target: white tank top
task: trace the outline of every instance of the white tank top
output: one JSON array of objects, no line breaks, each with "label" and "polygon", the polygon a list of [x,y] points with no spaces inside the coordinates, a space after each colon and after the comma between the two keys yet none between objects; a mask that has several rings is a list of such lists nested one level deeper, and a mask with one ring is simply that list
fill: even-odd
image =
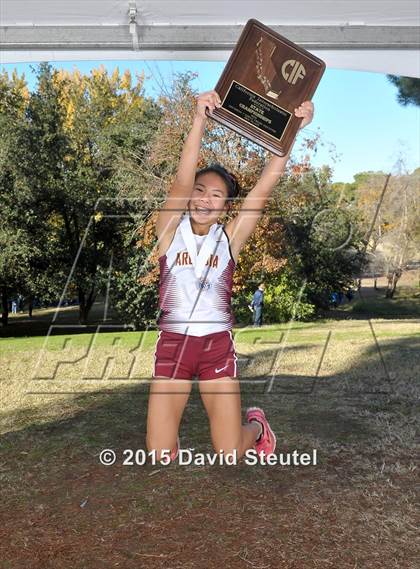
[{"label": "white tank top", "polygon": [[234,318],[231,306],[231,301],[233,274],[236,264],[232,256],[228,238],[223,224],[213,224],[207,235],[201,236],[193,234],[189,215],[187,211],[182,217],[167,252],[159,258],[160,276],[159,305],[161,312],[158,324],[160,330],[195,336],[202,336],[213,333],[232,329]]}]

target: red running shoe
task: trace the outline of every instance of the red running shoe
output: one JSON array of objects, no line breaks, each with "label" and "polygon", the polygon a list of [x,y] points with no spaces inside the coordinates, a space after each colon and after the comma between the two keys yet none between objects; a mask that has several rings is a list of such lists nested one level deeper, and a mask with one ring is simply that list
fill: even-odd
[{"label": "red running shoe", "polygon": [[180,440],[178,435],[177,437],[177,441],[175,449],[172,450],[170,454],[170,456],[171,462],[175,461],[178,455],[180,446]]},{"label": "red running shoe", "polygon": [[262,424],[263,428],[262,436],[259,441],[255,443],[254,447],[259,455],[266,455],[274,452],[276,447],[276,437],[269,424],[262,409],[258,407],[251,407],[246,410],[246,416],[247,422],[251,422],[253,420],[258,420]]},{"label": "red running shoe", "polygon": [[[170,451],[170,460],[168,464],[169,464],[174,461],[175,461],[179,453],[180,444],[180,440],[178,435],[176,445],[174,449]],[[163,457],[160,457],[162,458],[158,461],[161,463],[163,459]]]}]

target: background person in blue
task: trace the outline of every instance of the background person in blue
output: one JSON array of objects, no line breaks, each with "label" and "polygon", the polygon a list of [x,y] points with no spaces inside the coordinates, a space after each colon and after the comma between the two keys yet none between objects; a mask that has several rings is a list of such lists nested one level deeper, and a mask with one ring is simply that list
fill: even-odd
[{"label": "background person in blue", "polygon": [[258,287],[253,296],[253,300],[249,306],[253,312],[253,326],[262,326],[262,317],[263,303],[264,291],[265,287],[264,283],[260,283]]}]

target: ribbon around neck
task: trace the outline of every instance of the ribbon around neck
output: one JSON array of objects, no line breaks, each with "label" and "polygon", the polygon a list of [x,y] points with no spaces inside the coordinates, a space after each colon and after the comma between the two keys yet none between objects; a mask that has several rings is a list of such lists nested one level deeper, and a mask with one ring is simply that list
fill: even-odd
[{"label": "ribbon around neck", "polygon": [[199,254],[197,254],[197,246],[192,229],[190,217],[190,213],[186,212],[180,223],[180,230],[193,265],[195,276],[200,279],[206,263],[210,255],[215,252],[213,250],[214,242],[214,238],[218,230],[222,229],[223,226],[216,223],[212,224],[206,237],[201,247]]}]

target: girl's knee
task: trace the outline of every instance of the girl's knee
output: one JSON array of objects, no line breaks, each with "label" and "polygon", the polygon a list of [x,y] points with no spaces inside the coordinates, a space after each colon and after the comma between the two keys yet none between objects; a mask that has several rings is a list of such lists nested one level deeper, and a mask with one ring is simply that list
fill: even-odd
[{"label": "girl's knee", "polygon": [[151,437],[147,435],[146,438],[146,446],[148,453],[155,453],[153,457],[157,460],[161,460],[164,456],[168,456],[176,446],[176,435],[173,443],[168,443],[168,439],[164,440],[160,438]]}]

